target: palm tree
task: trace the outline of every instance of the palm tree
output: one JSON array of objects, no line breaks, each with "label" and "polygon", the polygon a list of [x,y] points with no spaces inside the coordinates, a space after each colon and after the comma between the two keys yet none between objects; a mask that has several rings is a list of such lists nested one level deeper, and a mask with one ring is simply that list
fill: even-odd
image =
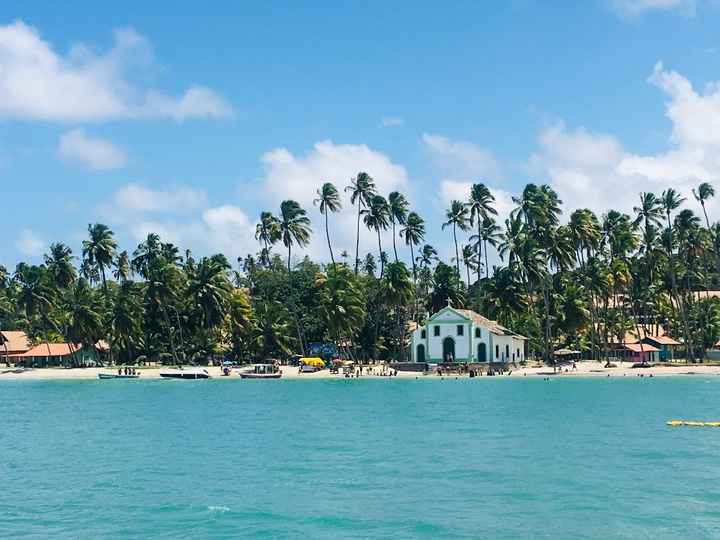
[{"label": "palm tree", "polygon": [[50,274],[55,285],[61,289],[67,289],[75,280],[77,276],[76,270],[72,262],[73,257],[71,248],[62,243],[53,243],[50,247],[50,253],[44,256],[45,264]]},{"label": "palm tree", "polygon": [[[479,259],[477,265],[485,267],[485,277],[489,278],[488,249],[488,245],[491,245],[496,248],[502,237],[501,230],[494,219],[488,216],[483,219],[477,234],[470,237],[470,242],[482,243],[485,260],[483,265]],[[479,274],[479,267],[478,269],[478,276]]]},{"label": "palm tree", "polygon": [[404,263],[400,262],[396,262],[388,264],[387,274],[382,281],[381,287],[383,302],[395,312],[396,324],[395,357],[396,361],[401,359],[399,357],[399,352],[404,343],[404,333],[405,323],[403,315],[405,312],[404,307],[411,302],[413,294],[413,285],[410,279],[409,273]]},{"label": "palm tree", "polygon": [[74,356],[76,343],[88,347],[93,347],[103,337],[104,331],[102,307],[95,297],[94,291],[82,277],[76,283],[69,292],[64,303],[64,309],[67,316],[65,336],[71,347],[71,352]]},{"label": "palm tree", "polygon": [[150,268],[162,257],[162,243],[159,235],[155,233],[149,233],[145,240],[139,244],[137,248],[133,253],[133,258],[131,262],[131,268],[145,279],[148,279]]},{"label": "palm tree", "polygon": [[671,283],[672,294],[682,321],[684,338],[689,347],[690,359],[693,360],[692,347],[692,342],[687,321],[685,308],[683,300],[679,297],[677,287],[673,248],[673,235],[671,213],[679,208],[685,200],[674,188],[669,188],[662,193],[660,200],[663,211],[664,210],[666,218],[666,244],[668,260],[668,265]]},{"label": "palm tree", "polygon": [[[330,267],[325,274],[319,273],[316,278],[315,285],[320,294],[320,306],[329,337],[339,345],[347,340],[353,341],[363,325],[367,314],[365,301],[358,277],[353,274],[351,270],[343,265]],[[347,354],[352,357],[352,349],[347,347]]]},{"label": "palm tree", "polygon": [[455,246],[457,271],[459,275],[460,271],[459,266],[460,262],[456,231],[459,227],[462,231],[468,231],[468,216],[469,212],[467,206],[458,200],[453,200],[451,203],[451,207],[446,212],[446,217],[447,221],[442,224],[443,231],[447,226],[452,226],[454,242]]},{"label": "palm tree", "polygon": [[364,214],[363,222],[369,230],[373,230],[377,233],[379,253],[381,264],[381,268],[380,277],[382,278],[384,271],[385,260],[383,254],[381,239],[381,231],[388,229],[390,218],[390,208],[385,198],[379,195],[374,195],[371,199],[367,208],[361,212]]},{"label": "palm tree", "polygon": [[262,211],[260,217],[260,221],[256,226],[255,239],[263,243],[263,249],[261,252],[261,264],[268,266],[270,249],[276,242],[280,240],[281,233],[278,219],[270,212]]},{"label": "palm tree", "polygon": [[218,328],[225,318],[229,309],[233,287],[227,275],[227,268],[216,259],[210,258],[203,258],[197,266],[188,276],[188,297],[197,310],[201,328],[208,330]]},{"label": "palm tree", "polygon": [[715,196],[715,191],[712,185],[707,182],[702,182],[697,191],[693,188],[693,194],[695,198],[701,205],[705,219],[707,229],[711,236],[713,243],[716,267],[716,272],[720,274],[720,239],[711,226],[709,220],[706,207],[706,201]]},{"label": "palm tree", "polygon": [[424,240],[425,230],[424,220],[415,212],[410,212],[407,217],[404,228],[400,232],[401,236],[404,236],[406,244],[410,246],[411,252],[411,257],[413,273],[413,282],[415,282],[417,278],[416,271],[416,263],[414,255],[414,246],[418,245]]},{"label": "palm tree", "polygon": [[715,196],[715,191],[712,185],[708,182],[704,182],[699,185],[697,192],[694,188],[692,191],[695,198],[701,205],[705,219],[707,228],[710,229],[710,224],[707,213],[705,204],[707,200]]},{"label": "palm tree", "polygon": [[426,243],[421,250],[417,260],[421,268],[428,268],[432,265],[433,261],[438,260],[438,254],[436,249],[432,246]]},{"label": "palm tree", "polygon": [[105,272],[105,268],[111,265],[116,255],[117,243],[114,238],[114,233],[104,224],[97,223],[88,225],[89,240],[83,241],[83,257],[87,258],[90,264],[96,266],[99,270],[102,280],[104,292],[107,296],[107,286]]},{"label": "palm tree", "polygon": [[[476,257],[476,252],[474,251],[472,246],[468,244],[462,246],[461,253],[462,261],[466,268],[467,275],[467,279],[468,287],[470,286],[470,279],[471,281],[470,272],[472,270],[477,270],[481,265]],[[478,283],[479,286],[479,280]]]},{"label": "palm tree", "polygon": [[112,339],[113,343],[121,345],[121,350],[125,353],[125,357],[128,363],[132,363],[134,359],[133,351],[134,345],[138,341],[140,333],[140,322],[143,314],[143,310],[140,300],[137,288],[134,283],[126,280],[122,282],[117,292],[110,316],[110,320]]},{"label": "palm tree", "polygon": [[332,263],[335,266],[335,262],[330,239],[328,223],[328,212],[338,212],[342,207],[339,194],[336,187],[331,182],[325,182],[317,192],[318,198],[314,199],[314,204],[319,204],[320,211],[325,217],[325,225],[327,241]]},{"label": "palm tree", "polygon": [[116,262],[114,276],[116,280],[122,283],[129,280],[132,275],[132,269],[130,261],[128,252],[125,250],[118,255]]},{"label": "palm tree", "polygon": [[[647,281],[645,290],[649,289],[652,285],[654,281],[654,271],[655,261],[653,257],[654,250],[653,241],[657,238],[656,229],[661,225],[663,215],[662,202],[652,193],[644,192],[640,194],[640,205],[632,209],[637,214],[633,224],[636,228],[643,224],[644,230],[643,236]],[[644,303],[643,312],[643,327],[647,324],[648,310],[647,303]]]},{"label": "palm tree", "polygon": [[[146,271],[145,295],[146,313],[150,319],[162,317],[166,327],[168,340],[171,348],[174,364],[180,364],[175,339],[175,331],[179,332],[181,337],[181,346],[183,346],[182,331],[182,324],[176,307],[182,297],[185,287],[185,275],[175,262],[166,260],[163,255],[153,259]],[[172,324],[169,314],[171,310],[175,312],[176,318],[176,327]]]},{"label": "palm tree", "polygon": [[359,244],[360,218],[363,208],[365,208],[371,199],[376,193],[374,181],[370,175],[364,172],[359,172],[355,179],[351,179],[351,184],[345,188],[345,191],[351,193],[351,204],[357,204],[358,209],[357,220],[356,242],[355,265],[355,274],[358,274],[359,256]]},{"label": "palm tree", "polygon": [[283,354],[289,354],[292,350],[292,341],[290,327],[287,310],[280,301],[261,301],[255,308],[255,313],[256,319],[253,339],[256,343],[262,358],[266,358],[276,356]]},{"label": "palm tree", "polygon": [[[686,261],[687,267],[685,270],[685,293],[688,299],[689,304],[692,300],[692,287],[690,282],[691,268],[691,260],[695,257],[691,246],[695,243],[700,227],[700,220],[690,209],[683,209],[675,218],[674,226],[677,233],[678,245],[678,251],[682,260]],[[695,362],[692,335],[688,327],[687,343],[688,353],[691,361]]]},{"label": "palm tree", "polygon": [[395,262],[398,262],[398,256],[396,246],[396,232],[395,230],[396,222],[401,225],[405,225],[408,214],[408,203],[405,197],[401,193],[394,191],[389,194],[388,198],[389,210],[389,214],[392,227],[393,242],[393,246],[395,258]]},{"label": "palm tree", "polygon": [[[288,277],[288,286],[292,289],[291,268],[291,252],[293,244],[303,247],[309,243],[311,233],[310,222],[306,215],[306,211],[294,200],[286,200],[281,203],[279,225],[280,233],[283,244],[287,247],[288,251],[287,265]],[[293,312],[296,322],[298,338],[302,354],[304,355],[304,342],[299,320],[293,305]]]},{"label": "palm tree", "polygon": [[570,215],[569,228],[576,252],[578,261],[583,265],[585,260],[590,258],[592,252],[598,248],[601,238],[601,233],[599,223],[594,213],[590,210],[586,208],[576,210]]},{"label": "palm tree", "polygon": [[[480,276],[482,265],[482,249],[483,245],[480,240],[482,233],[483,222],[489,219],[491,215],[497,215],[497,212],[493,205],[495,198],[487,187],[481,183],[477,183],[472,186],[470,194],[470,199],[468,203],[468,207],[470,211],[470,226],[477,226],[477,237],[476,247],[477,255],[476,259],[477,263],[478,299],[481,293],[480,285]],[[488,269],[486,263],[486,278]],[[468,279],[468,286],[470,284]]]},{"label": "palm tree", "polygon": [[288,256],[287,263],[288,275],[291,271],[291,252],[293,244],[303,247],[309,243],[311,232],[310,221],[305,212],[295,200],[284,200],[281,205],[279,224],[280,236],[283,243],[288,250]]}]

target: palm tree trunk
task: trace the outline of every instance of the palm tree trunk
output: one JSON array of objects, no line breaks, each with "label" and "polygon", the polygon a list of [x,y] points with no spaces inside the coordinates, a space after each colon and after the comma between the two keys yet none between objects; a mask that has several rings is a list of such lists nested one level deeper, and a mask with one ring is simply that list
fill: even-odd
[{"label": "palm tree trunk", "polygon": [[362,198],[358,198],[358,211],[357,218],[356,249],[355,266],[354,271],[356,276],[358,274],[359,252],[359,241],[360,219],[362,202]]},{"label": "palm tree trunk", "polygon": [[700,200],[706,222],[707,229],[713,241],[716,263],[716,272],[720,274],[720,253],[718,249],[718,239],[712,232],[710,225],[708,216],[705,205],[704,200]]},{"label": "palm tree trunk", "polygon": [[413,273],[413,282],[415,285],[416,279],[416,265],[414,256],[413,243],[411,240],[410,244],[411,254]]},{"label": "palm tree trunk", "polygon": [[381,268],[380,278],[382,278],[384,273],[384,262],[381,243],[380,229],[378,227],[377,229],[378,243]]},{"label": "palm tree trunk", "polygon": [[691,337],[690,334],[684,304],[678,293],[675,270],[673,263],[672,235],[672,226],[669,212],[667,212],[668,251],[672,293],[676,301],[683,327],[683,332],[686,345],[687,353],[690,357],[690,361],[694,361],[694,357]]},{"label": "palm tree trunk", "polygon": [[454,222],[453,223],[453,234],[455,247],[456,255],[456,264],[458,275],[458,276],[462,275],[460,274],[459,259],[459,255],[457,242],[456,233],[456,226]]},{"label": "palm tree trunk", "polygon": [[415,286],[416,284],[416,265],[414,255],[413,242],[410,240],[411,257],[413,272],[413,301],[412,320],[417,322],[418,302],[417,291]]},{"label": "palm tree trunk", "polygon": [[102,279],[104,294],[107,299],[107,286],[105,273],[103,264],[99,264]]},{"label": "palm tree trunk", "polygon": [[[291,310],[296,326],[297,335],[300,347],[301,353],[304,357],[305,353],[304,344],[299,319],[297,313],[296,306],[294,301],[291,302]],[[292,290],[291,269],[291,243],[288,246],[288,260],[287,264],[288,274],[288,286],[290,292]]]},{"label": "palm tree trunk", "polygon": [[551,348],[551,333],[550,310],[550,299],[549,288],[547,282],[547,278],[543,278],[543,290],[545,318],[545,359],[546,363],[550,360],[551,356],[550,352]]},{"label": "palm tree trunk", "polygon": [[325,216],[325,223],[326,235],[331,258],[331,261],[334,268],[335,264],[334,257],[329,234],[328,219],[328,211],[326,207]]},{"label": "palm tree trunk", "polygon": [[396,237],[395,226],[395,221],[394,216],[391,221],[392,221],[392,226],[393,242],[393,246],[395,258],[395,260],[396,264],[399,260],[397,251],[396,246],[396,240],[395,235]]},{"label": "palm tree trunk", "polygon": [[489,276],[488,257],[488,251],[487,240],[483,241],[484,245],[485,265],[485,274],[486,280]]},{"label": "palm tree trunk", "polygon": [[166,309],[162,306],[161,310],[167,326],[168,326],[168,335],[170,343],[173,356],[174,364],[178,366],[178,359],[173,334],[171,323]]},{"label": "palm tree trunk", "polygon": [[477,277],[477,297],[476,308],[479,312],[480,309],[481,293],[480,281],[481,277],[482,255],[482,247],[481,228],[481,224],[478,216],[477,243],[478,243],[477,250],[478,257],[477,262],[477,267],[476,271]]}]

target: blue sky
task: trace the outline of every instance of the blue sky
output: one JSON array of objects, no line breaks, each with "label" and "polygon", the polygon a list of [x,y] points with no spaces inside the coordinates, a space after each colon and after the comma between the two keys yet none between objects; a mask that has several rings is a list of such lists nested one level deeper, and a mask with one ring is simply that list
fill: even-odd
[{"label": "blue sky", "polygon": [[[327,179],[342,187],[361,169],[371,173],[384,193],[400,188],[428,223],[428,240],[449,256],[451,237],[439,227],[450,199],[465,196],[470,182],[483,180],[495,191],[501,215],[509,210],[511,196],[531,181],[552,183],[569,209],[587,206],[599,212],[611,206],[630,211],[640,191],[677,187],[687,195],[698,182],[715,180],[720,173],[720,59],[720,6],[710,0],[591,0],[576,3],[511,0],[501,3],[431,2],[214,2],[211,10],[194,2],[177,2],[174,8],[147,2],[104,3],[76,1],[52,10],[45,1],[4,2],[0,8],[0,181],[5,202],[0,217],[4,238],[0,262],[12,268],[19,260],[39,261],[49,242],[62,239],[78,251],[88,223],[102,220],[115,230],[123,248],[131,250],[150,229],[200,254],[223,251],[233,258],[258,248],[251,234],[260,209],[276,210],[282,198],[295,197],[318,219],[312,201],[315,189]],[[340,249],[353,247],[353,209],[349,208],[333,218],[333,236]],[[326,258],[320,226],[307,253]],[[373,237],[364,235],[362,251],[375,248]]]}]

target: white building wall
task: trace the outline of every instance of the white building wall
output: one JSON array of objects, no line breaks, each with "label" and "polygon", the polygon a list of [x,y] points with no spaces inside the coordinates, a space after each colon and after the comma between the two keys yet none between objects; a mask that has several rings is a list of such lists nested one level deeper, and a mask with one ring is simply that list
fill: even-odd
[{"label": "white building wall", "polygon": [[[455,359],[459,361],[479,362],[478,345],[483,342],[486,347],[486,362],[521,362],[524,358],[524,340],[511,336],[500,335],[491,333],[488,329],[482,326],[476,326],[475,322],[458,320],[458,313],[447,311],[442,313],[432,321],[428,321],[424,327],[417,328],[412,334],[412,348],[411,355],[412,361],[419,361],[417,354],[417,346],[422,343],[425,347],[425,361],[432,362],[442,361],[443,347],[443,340],[449,336],[455,341]],[[457,327],[461,323],[464,329],[462,337],[457,335]],[[439,336],[434,336],[434,326],[439,327]],[[476,327],[480,329],[480,337],[475,336]],[[426,337],[422,337],[423,329],[427,332]],[[496,356],[496,346],[498,347]]]},{"label": "white building wall", "polygon": [[493,335],[493,355],[492,362],[519,362],[523,360],[524,352],[524,341],[513,336],[499,335]]}]

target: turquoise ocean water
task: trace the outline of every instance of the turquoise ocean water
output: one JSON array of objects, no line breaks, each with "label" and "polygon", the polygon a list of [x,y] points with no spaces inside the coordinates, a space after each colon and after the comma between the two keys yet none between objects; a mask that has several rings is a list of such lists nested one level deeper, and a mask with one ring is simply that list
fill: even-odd
[{"label": "turquoise ocean water", "polygon": [[718,538],[720,534],[720,428],[666,428],[669,418],[720,420],[720,378],[542,379],[242,381],[3,381],[0,390],[0,538],[551,538],[555,539],[664,538]]}]

